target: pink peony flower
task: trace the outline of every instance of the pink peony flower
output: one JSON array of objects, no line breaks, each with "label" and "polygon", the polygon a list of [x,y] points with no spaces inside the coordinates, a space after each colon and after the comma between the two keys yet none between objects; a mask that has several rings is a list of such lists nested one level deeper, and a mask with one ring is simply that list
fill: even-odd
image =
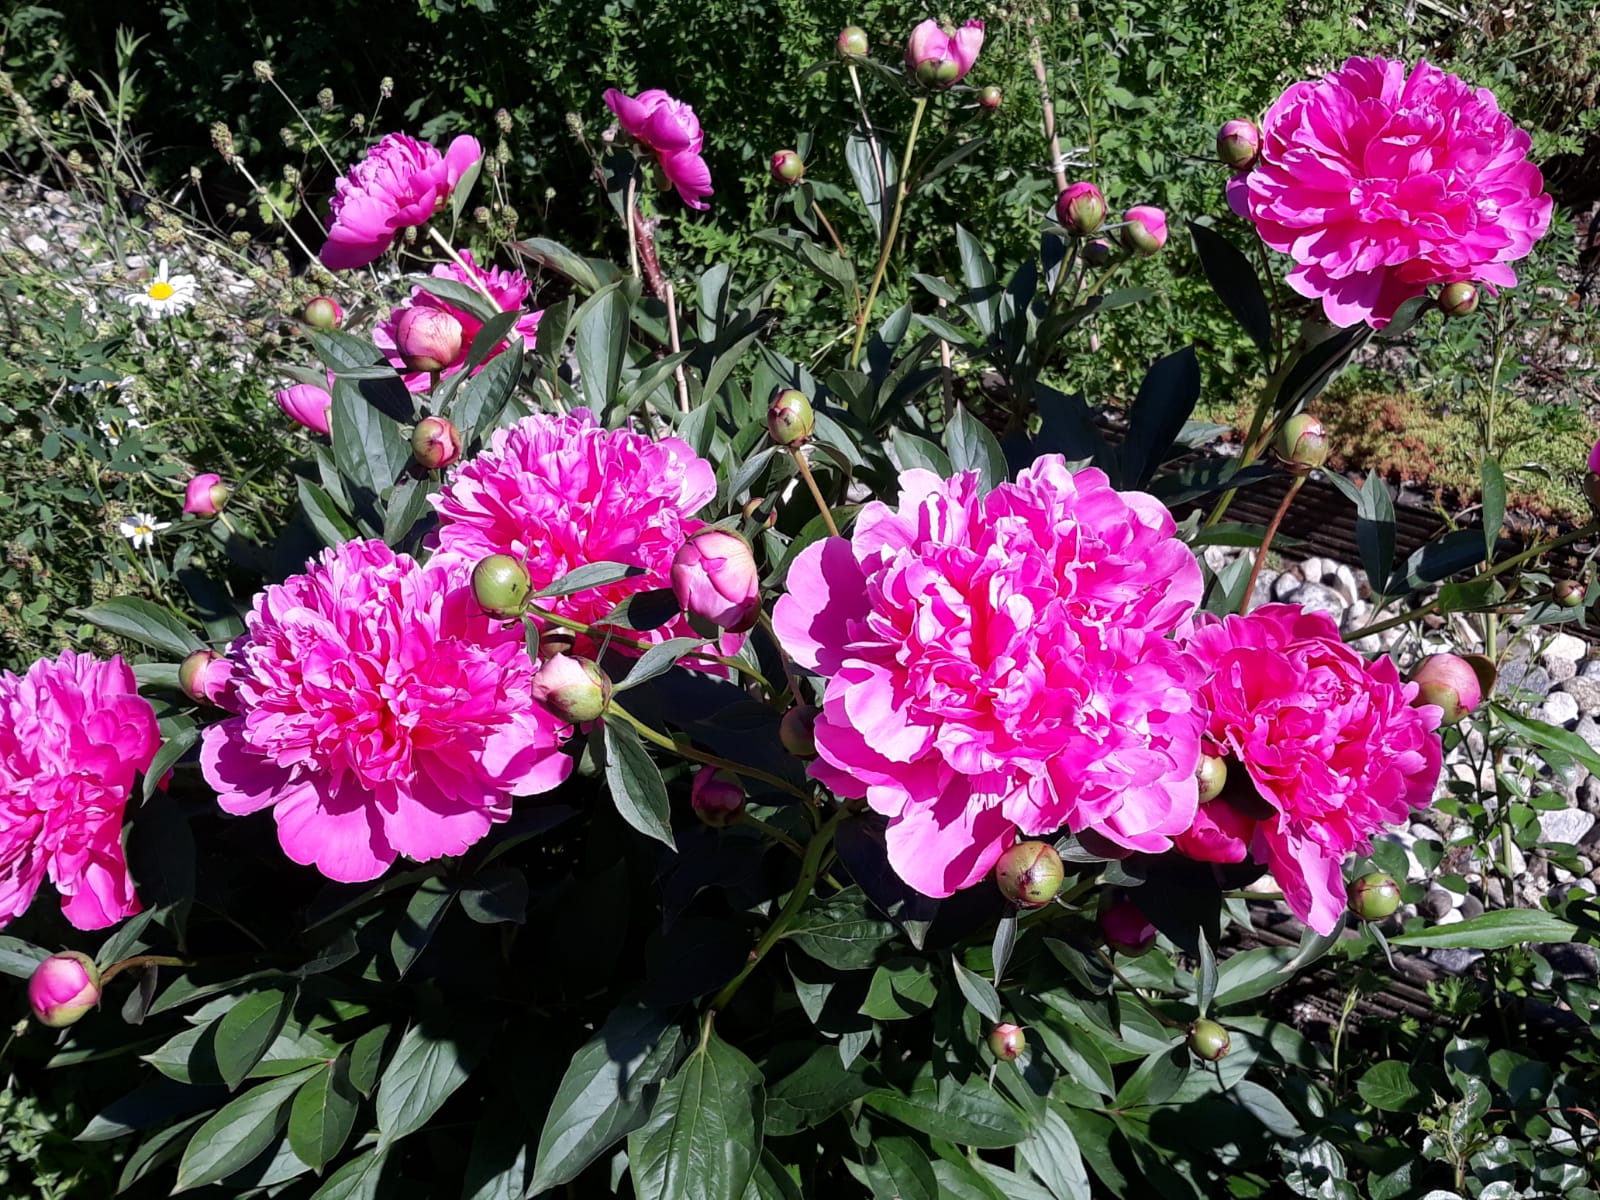
[{"label": "pink peony flower", "polygon": [[301,425],[315,432],[328,435],[331,429],[329,412],[332,404],[331,393],[326,389],[308,384],[297,384],[274,393],[276,401],[283,412]]},{"label": "pink peony flower", "polygon": [[604,101],[617,117],[624,132],[654,152],[665,177],[689,207],[700,210],[709,208],[701,198],[713,194],[709,170],[702,156],[703,132],[693,108],[659,89],[649,89],[632,99],[614,88],[604,92]]},{"label": "pink peony flower", "polygon": [[272,807],[280,843],[289,857],[343,883],[375,879],[400,855],[420,861],[462,853],[511,813],[512,797],[549,791],[569,774],[573,761],[558,750],[570,730],[531,701],[532,669],[520,629],[481,614],[463,571],[432,563],[425,568],[376,540],[356,540],[325,551],[304,573],[261,592],[229,656],[233,666],[229,697],[239,715],[206,728],[200,763],[224,810],[237,815]]},{"label": "pink peony flower", "polygon": [[1160,852],[1193,821],[1203,716],[1194,699],[1202,674],[1200,663],[1167,636],[1187,629],[1201,590],[1199,567],[1163,505],[1141,493],[1117,493],[1098,469],[1071,473],[1060,456],[1048,456],[984,496],[973,472],[945,481],[922,469],[902,473],[899,510],[874,502],[861,510],[851,539],[827,539],[804,549],[793,563],[773,620],[780,640],[799,665],[830,677],[815,732],[814,776],[844,796],[859,797],[888,818],[888,859],[903,879],[927,895],[946,896],[981,879],[1020,831],[1030,836],[1091,829],[1125,848]]},{"label": "pink peony flower", "polygon": [[1326,614],[1273,603],[1242,617],[1204,618],[1187,643],[1211,671],[1201,694],[1209,713],[1207,753],[1225,754],[1241,765],[1266,806],[1255,820],[1233,808],[1226,796],[1201,807],[1195,833],[1178,841],[1185,854],[1211,861],[1242,861],[1247,842],[1252,857],[1270,867],[1295,915],[1322,934],[1331,932],[1341,920],[1347,898],[1340,865],[1351,852],[1369,852],[1371,835],[1431,803],[1442,764],[1438,707],[1411,705],[1418,686],[1404,682],[1387,656],[1371,663],[1341,641],[1336,623]]},{"label": "pink peony flower", "polygon": [[203,473],[192,477],[187,484],[183,509],[185,513],[200,515],[214,515],[222,510],[230,497],[230,490],[215,473]]},{"label": "pink peony flower", "polygon": [[141,910],[121,849],[124,810],[139,774],[148,768],[162,741],[152,706],[138,695],[132,670],[117,656],[107,662],[65,650],[57,659],[36,661],[23,677],[0,671],[0,926],[25,912],[46,874],[61,895],[64,915],[76,928],[102,929]]},{"label": "pink peony flower", "polygon": [[914,28],[906,43],[905,60],[908,72],[927,87],[947,88],[963,79],[974,65],[984,41],[984,21],[969,20],[953,33],[947,33],[936,20],[926,19]]},{"label": "pink peony flower", "polygon": [[404,228],[423,225],[444,205],[462,178],[483,156],[478,141],[470,136],[456,136],[443,155],[430,144],[400,133],[384,135],[335,185],[328,238],[319,255],[323,265],[332,270],[360,268],[381,256]]},{"label": "pink peony flower", "polygon": [[760,577],[749,543],[737,534],[722,529],[710,528],[688,537],[673,559],[670,571],[671,586],[681,608],[691,617],[711,627],[742,633],[754,626],[761,612]]},{"label": "pink peony flower", "polygon": [[[483,323],[474,315],[427,290],[426,284],[414,287],[410,299],[394,309],[374,329],[373,340],[400,374],[411,392],[425,391],[431,386],[428,371],[410,369],[397,348],[398,325],[403,315],[415,308],[426,308],[446,313],[454,317],[461,327],[459,354],[440,373],[443,378],[459,372]],[[521,271],[478,267],[471,251],[459,251],[466,269],[452,262],[436,265],[431,273],[434,278],[451,280],[469,286],[480,282],[493,297],[502,311],[520,310],[524,307],[531,289],[531,283]],[[533,347],[542,315],[541,309],[519,317],[514,327],[526,347]],[[499,342],[474,371],[474,376],[491,360],[509,347],[509,338]]]},{"label": "pink peony flower", "polygon": [[50,956],[40,963],[30,978],[28,988],[30,1006],[36,1019],[47,1026],[60,1027],[73,1024],[100,1002],[101,991],[100,974],[92,958],[80,952],[64,951]]},{"label": "pink peony flower", "polygon": [[[653,440],[626,429],[606,430],[584,409],[565,416],[534,415],[494,434],[489,448],[456,470],[447,487],[430,498],[440,517],[437,554],[471,567],[488,554],[504,553],[525,562],[534,592],[590,562],[609,561],[641,567],[643,573],[609,585],[533,602],[534,606],[586,623],[595,623],[629,595],[668,586],[672,562],[686,536],[703,526],[691,516],[717,494],[714,470],[680,439]],[[694,636],[686,620],[681,617],[645,637]]]},{"label": "pink peony flower", "polygon": [[1432,286],[1463,278],[1512,287],[1517,278],[1509,263],[1526,255],[1548,228],[1552,205],[1538,168],[1526,159],[1531,141],[1498,107],[1494,95],[1422,61],[1409,72],[1404,62],[1353,57],[1322,80],[1295,83],[1274,103],[1263,121],[1260,160],[1248,176],[1250,214],[1264,242],[1296,260],[1286,279],[1299,294],[1321,300],[1326,317],[1336,325],[1385,327],[1401,304]]}]

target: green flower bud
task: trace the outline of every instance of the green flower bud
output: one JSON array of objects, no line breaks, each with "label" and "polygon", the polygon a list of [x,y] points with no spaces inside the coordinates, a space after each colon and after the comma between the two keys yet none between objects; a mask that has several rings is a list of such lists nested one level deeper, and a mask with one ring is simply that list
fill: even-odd
[{"label": "green flower bud", "polygon": [[1228,771],[1226,761],[1220,757],[1209,755],[1202,755],[1196,773],[1199,790],[1199,802],[1203,804],[1215,799],[1222,791],[1226,783]]},{"label": "green flower bud", "polygon": [[1002,90],[996,85],[991,84],[981,89],[978,94],[978,103],[980,108],[991,112],[999,110],[1002,104],[1003,97]]},{"label": "green flower bud", "polygon": [[771,440],[778,445],[793,448],[799,446],[811,437],[815,427],[815,417],[811,402],[805,394],[795,389],[780,389],[774,395],[770,403],[767,416],[767,427]]},{"label": "green flower bud", "polygon": [[1022,908],[1039,908],[1050,902],[1060,889],[1064,878],[1064,869],[1061,858],[1050,844],[1038,841],[1023,841],[1002,854],[996,865],[996,882],[1004,896]]},{"label": "green flower bud", "polygon": [[516,559],[504,554],[494,554],[481,559],[472,570],[472,584],[474,597],[485,613],[504,619],[518,618],[526,611],[528,595],[531,589],[531,578],[525,566]]},{"label": "green flower bud", "polygon": [[1274,449],[1284,461],[1293,465],[1310,469],[1323,466],[1329,454],[1329,443],[1322,423],[1309,414],[1301,413],[1285,423],[1274,442]]},{"label": "green flower bud", "polygon": [[1476,285],[1468,281],[1455,281],[1442,288],[1438,300],[1439,307],[1446,317],[1463,317],[1471,314],[1477,309],[1480,298],[1480,290]]},{"label": "green flower bud", "polygon": [[780,721],[779,736],[784,748],[793,756],[803,759],[816,758],[814,729],[819,712],[817,707],[809,705],[798,705],[786,711]]},{"label": "green flower bud", "polygon": [[773,154],[770,161],[770,173],[775,182],[787,186],[797,185],[802,179],[805,171],[804,162],[798,153],[788,148]]},{"label": "green flower bud", "polygon": [[990,1050],[996,1058],[1002,1061],[1016,1061],[1026,1050],[1027,1043],[1023,1030],[1014,1024],[1002,1023],[996,1025],[988,1036],[987,1043]]},{"label": "green flower bud", "polygon": [[1554,598],[1559,605],[1566,608],[1577,608],[1583,605],[1586,593],[1586,587],[1580,580],[1560,580],[1554,587]]},{"label": "green flower bud", "polygon": [[1198,1057],[1207,1062],[1217,1062],[1226,1056],[1231,1048],[1231,1039],[1226,1029],[1219,1024],[1208,1019],[1202,1018],[1191,1024],[1187,1042],[1189,1049]]},{"label": "green flower bud", "polygon": [[1383,872],[1374,872],[1361,877],[1349,886],[1347,894],[1349,911],[1361,920],[1371,922],[1383,920],[1395,912],[1401,903],[1400,886],[1393,877]]},{"label": "green flower bud", "polygon": [[837,48],[840,55],[845,58],[864,57],[869,53],[870,45],[866,32],[860,26],[850,25],[841,30],[837,39]]}]

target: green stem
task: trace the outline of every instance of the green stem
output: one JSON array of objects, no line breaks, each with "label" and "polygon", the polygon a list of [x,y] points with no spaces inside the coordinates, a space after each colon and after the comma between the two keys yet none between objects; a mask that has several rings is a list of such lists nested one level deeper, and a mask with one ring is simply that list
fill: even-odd
[{"label": "green stem", "polygon": [[758,830],[769,838],[793,852],[797,857],[804,858],[804,850],[799,843],[778,828],[746,811],[740,813],[732,823],[749,826]]},{"label": "green stem", "polygon": [[[1242,471],[1254,463],[1266,447],[1262,436],[1267,414],[1275,405],[1280,390],[1299,355],[1290,352],[1264,386],[1256,405],[1245,441],[1245,446],[1234,473]],[[1204,523],[1203,528],[1211,528],[1221,521],[1238,490],[1235,486],[1223,494]]]},{"label": "green stem", "polygon": [[1258,548],[1248,583],[1240,603],[1240,616],[1248,612],[1255,588],[1268,553],[1283,519],[1294,498],[1309,476],[1309,471],[1303,471],[1294,477],[1264,534],[1263,540]]},{"label": "green stem", "polygon": [[796,884],[778,915],[757,943],[740,973],[720,990],[711,1002],[710,1011],[715,1012],[724,1009],[754,970],[786,932],[810,896],[820,872],[824,854],[831,844],[838,825],[848,811],[841,807],[806,847]]},{"label": "green stem", "polygon": [[[608,628],[599,627],[579,621],[533,606],[528,610],[528,614],[565,629],[586,634],[598,641],[608,640],[613,643],[640,651],[652,649],[651,643],[618,634]],[[688,652],[685,656],[719,664],[748,676],[770,692],[774,687],[759,670],[739,658],[697,650]]]},{"label": "green stem", "polygon": [[1154,1007],[1122,973],[1115,964],[1113,959],[1097,946],[1095,952],[1102,962],[1113,975],[1118,980],[1126,987],[1128,991],[1149,1014],[1160,1023],[1169,1027],[1187,1029],[1187,1023],[1167,1016]]},{"label": "green stem", "polygon": [[919,96],[915,101],[913,119],[902,159],[900,175],[896,185],[895,201],[889,226],[881,248],[871,284],[857,327],[856,335],[849,360],[849,367],[853,370],[858,364],[867,326],[870,322],[872,310],[884,277],[897,235],[905,200],[908,194],[908,180],[912,155],[920,126],[927,104],[926,96]]},{"label": "green stem", "polygon": [[678,742],[647,725],[613,700],[606,711],[624,720],[647,740],[664,749],[690,760],[762,781],[802,800],[810,800],[808,795],[785,780],[762,770],[715,755],[702,752],[689,745]]},{"label": "green stem", "polygon": [[831,535],[835,537],[841,536],[828,505],[817,484],[802,450],[798,447],[790,447],[791,454],[798,470],[812,495]]},{"label": "green stem", "polygon": [[120,961],[107,968],[101,975],[100,980],[102,987],[123,970],[153,965],[158,966],[184,966],[189,965],[186,960],[175,956],[153,955],[138,955]]}]

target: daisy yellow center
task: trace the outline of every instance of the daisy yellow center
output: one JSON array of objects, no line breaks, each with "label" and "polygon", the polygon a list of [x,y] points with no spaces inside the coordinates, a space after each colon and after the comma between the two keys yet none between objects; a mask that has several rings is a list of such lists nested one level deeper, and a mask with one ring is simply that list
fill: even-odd
[{"label": "daisy yellow center", "polygon": [[151,299],[159,301],[170,299],[175,293],[175,289],[170,283],[163,281],[157,281],[149,287],[148,294]]},{"label": "daisy yellow center", "polygon": [[136,535],[152,535],[154,532],[153,526],[141,523],[134,526]]}]

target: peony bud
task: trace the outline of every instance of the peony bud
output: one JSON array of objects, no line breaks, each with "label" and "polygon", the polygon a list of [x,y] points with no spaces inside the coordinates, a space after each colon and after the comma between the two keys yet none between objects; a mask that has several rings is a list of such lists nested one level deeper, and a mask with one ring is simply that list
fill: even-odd
[{"label": "peony bud", "polygon": [[1082,251],[1084,260],[1091,267],[1100,268],[1109,264],[1115,256],[1115,250],[1111,243],[1103,239],[1097,238],[1086,243]]},{"label": "peony bud", "polygon": [[944,89],[960,81],[972,69],[984,40],[984,22],[970,19],[955,33],[947,33],[936,20],[928,19],[916,25],[907,41],[905,56],[907,72],[926,87]]},{"label": "peony bud", "polygon": [[414,429],[411,441],[414,457],[421,466],[431,471],[449,466],[458,460],[461,454],[461,445],[457,429],[448,419],[437,417],[427,417],[418,423]]},{"label": "peony bud", "polygon": [[1124,214],[1124,223],[1120,232],[1122,243],[1126,248],[1142,257],[1154,256],[1165,244],[1168,236],[1166,215],[1161,209],[1151,206],[1134,206]]},{"label": "peony bud", "polygon": [[779,725],[779,738],[786,751],[798,759],[816,758],[815,725],[821,710],[811,705],[797,705],[784,712]]},{"label": "peony bud", "polygon": [[1274,449],[1284,461],[1293,465],[1310,469],[1320,467],[1326,462],[1330,449],[1325,429],[1319,420],[1309,414],[1301,413],[1287,421],[1280,430],[1274,442]]},{"label": "peony bud", "polygon": [[980,108],[990,112],[997,111],[1002,107],[1003,94],[1000,87],[991,84],[981,89],[978,94],[978,103]]},{"label": "peony bud", "polygon": [[63,1027],[73,1024],[98,1004],[101,995],[100,974],[90,956],[74,951],[65,951],[53,955],[41,962],[31,976],[28,987],[29,1001],[35,1018],[48,1027]]},{"label": "peony bud", "polygon": [[440,372],[456,363],[463,352],[463,331],[460,321],[452,314],[441,309],[420,305],[401,309],[395,324],[394,335],[397,353],[408,368],[413,371]]},{"label": "peony bud", "polygon": [[1476,708],[1483,698],[1484,685],[1472,663],[1457,655],[1442,652],[1425,658],[1411,673],[1409,680],[1419,686],[1412,705],[1435,705],[1443,710],[1442,725],[1454,725]]},{"label": "peony bud", "polygon": [[[756,520],[760,510],[767,502],[765,497],[753,497],[742,506],[742,516],[747,521]],[[768,511],[763,524],[763,528],[772,528],[777,524],[777,510],[773,508]]]},{"label": "peony bud", "polygon": [[225,507],[231,494],[231,489],[221,481],[216,473],[204,473],[193,477],[187,484],[183,512],[198,515],[215,515]]},{"label": "peony bud", "polygon": [[323,388],[307,384],[298,384],[275,392],[276,401],[284,413],[301,425],[323,435],[330,434],[330,411],[332,400],[331,394]]},{"label": "peony bud", "polygon": [[1228,772],[1225,759],[1211,755],[1202,755],[1197,768],[1196,775],[1199,793],[1198,798],[1200,804],[1208,803],[1219,795],[1225,786]]},{"label": "peony bud", "polygon": [[307,303],[303,311],[303,321],[312,327],[327,331],[338,329],[342,324],[344,313],[342,307],[330,297],[319,296]]},{"label": "peony bud", "polygon": [[471,579],[474,596],[481,609],[490,615],[504,619],[518,618],[526,611],[531,582],[530,574],[522,563],[509,555],[493,554],[482,559],[474,566]]},{"label": "peony bud", "polygon": [[1107,944],[1114,950],[1129,956],[1144,954],[1155,942],[1157,931],[1137,906],[1124,896],[1119,895],[1099,917],[1099,926]]},{"label": "peony bud", "polygon": [[1226,1029],[1219,1024],[1208,1019],[1201,1018],[1189,1026],[1188,1047],[1196,1056],[1207,1062],[1217,1062],[1227,1055],[1231,1048],[1231,1039]]},{"label": "peony bud", "polygon": [[797,152],[786,149],[773,154],[770,161],[770,172],[774,181],[782,185],[791,186],[798,184],[803,178],[805,169],[803,160]]},{"label": "peony bud", "polygon": [[1348,906],[1351,913],[1361,920],[1371,922],[1383,920],[1395,912],[1401,903],[1400,887],[1394,878],[1386,873],[1375,872],[1367,874],[1350,885],[1347,892]]},{"label": "peony bud", "polygon": [[574,725],[599,719],[608,707],[612,692],[612,683],[598,664],[589,659],[557,654],[543,662],[535,675],[530,689],[532,698],[561,720]]},{"label": "peony bud", "polygon": [[720,828],[729,824],[742,812],[745,804],[745,790],[734,773],[707,765],[696,773],[691,786],[691,805],[698,819],[709,827]]},{"label": "peony bud", "polygon": [[774,395],[770,403],[767,416],[767,427],[771,440],[779,445],[792,448],[799,446],[811,437],[814,429],[815,417],[810,400],[801,392],[795,389],[779,389]]},{"label": "peony bud", "polygon": [[1086,237],[1096,232],[1104,222],[1108,207],[1103,195],[1097,187],[1091,183],[1081,181],[1072,184],[1059,195],[1056,206],[1057,221],[1075,236]]},{"label": "peony bud", "polygon": [[1025,841],[1019,843],[1000,856],[995,868],[997,884],[1005,897],[1023,908],[1037,908],[1049,903],[1060,889],[1064,876],[1062,860],[1051,845],[1037,841]]},{"label": "peony bud", "polygon": [[1241,119],[1227,121],[1218,134],[1216,145],[1219,159],[1234,171],[1248,171],[1258,160],[1260,148],[1260,131],[1253,121]]},{"label": "peony bud", "polygon": [[208,649],[201,649],[193,652],[184,659],[179,669],[180,689],[194,702],[219,705],[231,673],[231,668],[227,659]]},{"label": "peony bud", "polygon": [[671,587],[681,607],[694,624],[735,633],[745,632],[755,624],[761,612],[759,573],[749,544],[735,533],[713,527],[705,529],[687,538],[674,557],[670,572]]},{"label": "peony bud", "polygon": [[1583,606],[1586,595],[1586,587],[1581,581],[1568,579],[1557,582],[1554,588],[1554,598],[1557,604],[1566,608],[1577,608]]},{"label": "peony bud", "polygon": [[1441,289],[1438,300],[1439,307],[1446,317],[1463,317],[1471,314],[1477,309],[1480,297],[1479,287],[1468,281],[1454,281]]},{"label": "peony bud", "polygon": [[840,55],[845,58],[864,57],[869,53],[870,45],[866,32],[860,26],[850,25],[841,30],[837,38],[837,48]]},{"label": "peony bud", "polygon": [[1025,1052],[1027,1043],[1023,1030],[1014,1024],[1003,1023],[995,1025],[987,1039],[987,1044],[992,1054],[1001,1061],[1015,1061]]}]

